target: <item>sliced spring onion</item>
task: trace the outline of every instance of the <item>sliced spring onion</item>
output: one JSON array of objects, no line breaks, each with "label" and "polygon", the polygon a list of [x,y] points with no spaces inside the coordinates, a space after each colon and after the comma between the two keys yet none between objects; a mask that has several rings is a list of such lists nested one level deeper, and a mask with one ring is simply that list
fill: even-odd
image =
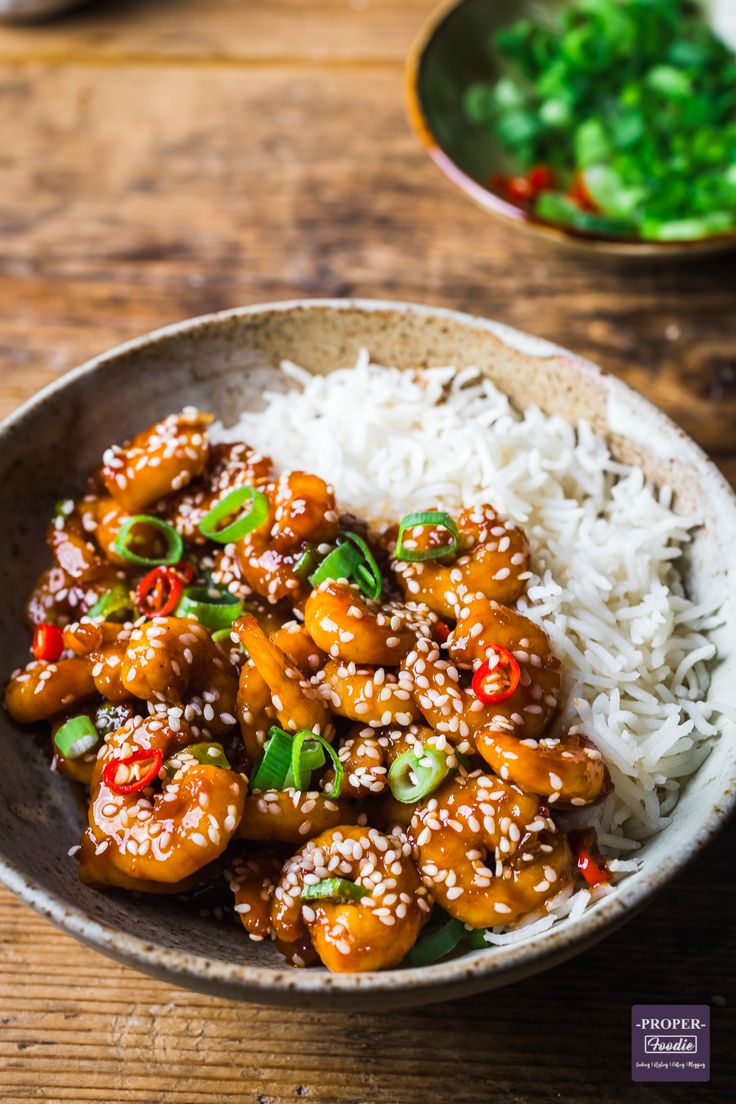
[{"label": "sliced spring onion", "polygon": [[[199,530],[205,537],[218,543],[225,544],[236,541],[260,527],[266,522],[269,514],[269,503],[265,493],[251,486],[241,486],[228,493],[206,514],[199,524]],[[247,503],[251,504],[247,510],[238,514],[230,523],[223,527],[219,526],[243,507]]]},{"label": "sliced spring onion", "polygon": [[243,651],[241,641],[233,639],[231,627],[218,629],[218,630],[212,633],[212,640],[217,644],[228,642],[233,648],[239,647]]},{"label": "sliced spring onion", "polygon": [[[324,749],[317,741],[306,739],[301,747],[300,760],[302,775],[300,781],[307,779],[305,789],[311,785],[311,774],[325,764],[326,760]],[[296,788],[293,772],[290,766],[284,781],[284,789]]]},{"label": "sliced spring onion", "polygon": [[384,585],[380,570],[368,544],[361,536],[351,531],[345,531],[338,536],[338,546],[325,557],[317,569],[309,578],[311,585],[317,586],[326,579],[354,579],[362,592],[371,599],[379,599]]},{"label": "sliced spring onion", "polygon": [[202,624],[210,630],[228,630],[232,624],[243,612],[243,603],[229,592],[204,586],[185,588],[176,610],[176,615],[180,617],[194,616]]},{"label": "sliced spring onion", "polygon": [[353,572],[353,576],[364,594],[369,598],[376,600],[380,598],[383,587],[383,581],[381,572],[368,544],[361,536],[351,531],[345,531],[342,535],[345,539],[355,545],[362,554],[363,561],[356,566]]},{"label": "sliced spring onion", "polygon": [[370,891],[364,887],[345,878],[335,877],[322,880],[312,885],[303,886],[301,900],[324,900],[349,901],[358,901],[365,897],[370,895]]},{"label": "sliced spring onion", "polygon": [[426,933],[415,945],[408,954],[407,959],[412,966],[421,966],[428,965],[444,957],[455,949],[465,934],[465,927],[461,920],[454,919],[448,919],[442,926]]},{"label": "sliced spring onion", "polygon": [[190,745],[182,749],[176,754],[165,761],[163,768],[171,778],[192,758],[202,765],[212,766],[228,770],[232,769],[221,744],[207,741]]},{"label": "sliced spring onion", "polygon": [[470,935],[470,947],[473,949],[487,949],[490,945],[485,937],[487,929],[474,929]]},{"label": "sliced spring onion", "polygon": [[309,543],[294,565],[294,573],[299,577],[304,579],[314,572],[320,562],[320,556],[316,545]]},{"label": "sliced spring onion", "polygon": [[264,747],[264,754],[252,776],[250,782],[251,789],[263,792],[270,790],[280,790],[284,788],[285,779],[291,763],[293,738],[278,726],[272,726],[269,731],[269,737]]},{"label": "sliced spring onion", "polygon": [[[395,552],[396,559],[411,562],[423,562],[436,559],[440,559],[455,553],[459,546],[459,531],[456,523],[450,515],[443,511],[425,511],[406,515],[401,521],[397,538]],[[438,526],[447,530],[450,537],[448,544],[440,547],[424,549],[412,549],[405,546],[403,538],[405,533],[415,527],[422,527],[427,525]]]},{"label": "sliced spring onion", "polygon": [[302,758],[302,754],[305,744],[309,745],[310,755],[314,745],[321,745],[331,760],[335,771],[335,779],[331,790],[328,795],[332,799],[339,797],[341,792],[344,770],[336,751],[324,737],[310,730],[299,730],[293,739],[291,751],[291,771],[294,788],[301,791],[305,789],[309,781]]},{"label": "sliced spring onion", "polygon": [[437,788],[449,772],[446,755],[431,745],[423,745],[421,753],[409,750],[399,755],[391,765],[388,774],[388,783],[394,798],[403,803],[410,804],[422,799]]},{"label": "sliced spring onion", "polygon": [[362,561],[362,554],[354,545],[344,542],[328,554],[317,569],[309,578],[309,582],[315,587],[327,579],[351,579],[356,568]]},{"label": "sliced spring onion", "polygon": [[105,592],[87,611],[87,617],[94,619],[99,618],[107,620],[116,620],[118,614],[134,613],[133,604],[128,590],[120,584]]},{"label": "sliced spring onion", "polygon": [[54,743],[58,752],[66,759],[73,760],[80,758],[99,744],[101,740],[100,734],[91,719],[85,715],[80,715],[69,720],[59,728],[54,737]]},{"label": "sliced spring onion", "polygon": [[[184,550],[182,538],[171,525],[159,518],[142,514],[130,517],[122,525],[114,541],[113,548],[118,555],[129,562],[146,566],[173,565],[181,560]],[[140,536],[136,537],[135,529],[141,525],[159,535],[165,541],[165,551],[158,557],[141,556],[133,550],[136,540],[140,541]]]}]

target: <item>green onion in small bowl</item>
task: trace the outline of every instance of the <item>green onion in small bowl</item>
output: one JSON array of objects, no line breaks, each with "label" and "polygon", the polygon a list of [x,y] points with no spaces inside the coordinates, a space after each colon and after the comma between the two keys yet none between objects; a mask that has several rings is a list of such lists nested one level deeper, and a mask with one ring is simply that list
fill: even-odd
[{"label": "green onion in small bowl", "polygon": [[719,35],[707,0],[526,0],[460,0],[433,17],[412,48],[407,67],[407,96],[411,120],[437,166],[474,201],[505,221],[561,243],[615,255],[670,258],[716,252],[736,247],[736,54]]}]

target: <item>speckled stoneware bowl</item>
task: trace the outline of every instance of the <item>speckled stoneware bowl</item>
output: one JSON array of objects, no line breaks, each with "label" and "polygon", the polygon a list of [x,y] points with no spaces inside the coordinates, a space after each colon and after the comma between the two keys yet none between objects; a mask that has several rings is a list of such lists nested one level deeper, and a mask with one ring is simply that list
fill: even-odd
[{"label": "speckled stoneware bowl", "polygon": [[[431,365],[478,365],[521,407],[532,403],[573,420],[585,415],[624,461],[640,463],[649,478],[675,487],[679,509],[703,519],[687,563],[688,585],[697,600],[723,601],[727,625],[736,621],[736,502],[728,486],[699,448],[659,411],[616,379],[568,352],[487,321],[448,311],[381,302],[311,301],[242,309],[181,323],[125,345],[86,364],[42,391],[0,428],[0,514],[5,522],[0,557],[0,671],[6,672],[27,658],[28,635],[21,621],[24,596],[48,558],[42,536],[55,499],[77,491],[109,442],[127,437],[177,406],[191,403],[213,410],[228,423],[243,407],[258,408],[264,388],[285,386],[276,369],[282,358],[290,358],[321,374],[352,363],[360,346],[367,346],[377,361],[407,368]],[[395,1007],[448,998],[506,984],[554,965],[586,948],[628,918],[681,870],[719,829],[734,804],[736,788],[736,726],[727,724],[712,753],[687,786],[669,827],[645,847],[643,869],[581,918],[520,945],[472,953],[425,968],[343,976],[288,968],[270,944],[252,944],[240,929],[185,913],[171,899],[100,893],[79,883],[68,849],[78,841],[84,815],[67,780],[48,771],[48,756],[40,741],[13,726],[3,714],[0,727],[0,878],[22,899],[71,934],[130,965],[182,985],[248,1000],[339,1008]],[[713,675],[713,695],[722,702],[736,700],[736,652],[725,631],[717,635],[721,659]]]},{"label": "speckled stoneware bowl", "polygon": [[[490,187],[492,174],[514,172],[513,160],[488,130],[467,120],[463,108],[463,97],[468,87],[478,81],[492,82],[503,73],[503,61],[489,48],[493,33],[522,18],[537,20],[560,8],[566,0],[444,0],[420,30],[408,54],[406,69],[406,99],[410,120],[433,162],[463,193],[501,221],[542,238],[585,252],[647,260],[682,260],[736,249],[736,232],[696,240],[663,242],[602,235],[548,223],[526,210],[509,202]],[[736,35],[732,0],[695,0],[714,29],[732,44]]]}]

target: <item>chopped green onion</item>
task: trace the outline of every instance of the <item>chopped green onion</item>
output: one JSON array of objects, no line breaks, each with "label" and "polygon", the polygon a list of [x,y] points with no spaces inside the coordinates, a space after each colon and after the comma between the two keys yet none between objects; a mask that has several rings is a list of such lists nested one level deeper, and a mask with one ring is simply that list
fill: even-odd
[{"label": "chopped green onion", "polygon": [[351,531],[345,531],[342,535],[345,539],[355,545],[362,554],[364,562],[359,563],[353,571],[353,575],[361,590],[367,597],[376,600],[380,598],[383,587],[383,581],[380,569],[366,541],[357,534]]},{"label": "chopped green onion", "polygon": [[[207,538],[222,544],[227,544],[238,540],[260,527],[267,521],[269,513],[269,503],[265,493],[251,486],[241,486],[231,491],[212,508],[199,523],[199,530]],[[250,508],[221,529],[220,523],[235,514],[246,502],[250,502]]]},{"label": "chopped green onion", "polygon": [[91,750],[101,742],[100,734],[91,719],[86,715],[80,715],[69,720],[59,728],[54,737],[54,743],[58,752],[66,759],[75,760],[80,758]]},{"label": "chopped green onion", "polygon": [[130,710],[126,703],[105,702],[96,709],[94,724],[99,734],[103,738],[119,728],[129,719]]},{"label": "chopped green onion", "polygon": [[[317,586],[326,579],[355,579],[360,589],[368,598],[378,599],[382,593],[383,583],[381,572],[368,544],[362,537],[351,531],[344,531],[338,537],[338,546],[324,558],[318,568],[309,578],[311,585]],[[299,570],[300,560],[295,570]]]},{"label": "chopped green onion", "polygon": [[294,566],[294,573],[299,577],[305,579],[315,570],[320,562],[320,555],[315,544],[310,543],[304,550]]},{"label": "chopped green onion", "polygon": [[[129,562],[146,566],[173,565],[181,560],[184,549],[182,538],[171,525],[159,518],[141,514],[130,517],[122,525],[114,541],[113,548],[118,555]],[[159,557],[149,557],[140,555],[133,550],[133,546],[140,537],[136,538],[135,530],[139,525],[153,530],[165,540],[165,551]]]},{"label": "chopped green onion", "polygon": [[217,644],[229,642],[233,648],[239,647],[242,651],[243,649],[242,643],[238,640],[233,639],[232,631],[231,627],[227,627],[218,630],[212,633],[212,640]]},{"label": "chopped green onion", "polygon": [[490,946],[485,937],[487,929],[482,928],[480,929],[474,929],[470,935],[470,947],[473,949],[486,949]]},{"label": "chopped green onion", "polygon": [[[325,765],[326,757],[322,746],[317,740],[307,739],[302,746],[300,756],[300,765],[302,773],[300,780],[306,779],[305,790],[311,785],[311,773]],[[284,789],[296,788],[293,772],[290,766],[284,781]]]},{"label": "chopped green onion", "polygon": [[243,603],[229,592],[204,586],[185,588],[176,610],[176,616],[181,617],[193,616],[209,630],[227,630],[243,611]]},{"label": "chopped green onion", "polygon": [[[450,515],[442,511],[425,511],[406,515],[401,521],[397,538],[395,552],[396,559],[411,562],[422,562],[443,558],[456,552],[459,546],[459,531],[456,523]],[[403,540],[405,533],[415,527],[422,527],[427,525],[438,526],[447,530],[451,539],[447,545],[440,547],[421,550],[406,547]]]},{"label": "chopped green onion", "polygon": [[264,747],[264,754],[250,780],[251,789],[263,792],[270,790],[282,790],[292,758],[292,748],[293,740],[291,736],[277,726],[272,726],[269,731],[269,738]]},{"label": "chopped green onion", "polygon": [[294,788],[301,791],[306,789],[309,780],[306,771],[306,766],[302,758],[303,749],[307,744],[310,756],[314,754],[314,744],[320,745],[326,751],[332,762],[335,773],[335,779],[331,790],[328,795],[332,799],[339,797],[341,792],[344,770],[337,753],[329,742],[322,736],[310,730],[300,730],[294,737],[291,748],[291,772]]},{"label": "chopped green onion", "polygon": [[426,933],[415,945],[408,954],[407,959],[411,966],[421,966],[428,965],[444,957],[455,949],[465,934],[465,926],[462,921],[455,919],[449,919],[440,927]]},{"label": "chopped green onion", "polygon": [[362,557],[360,551],[350,543],[343,543],[328,554],[317,569],[308,579],[314,588],[327,579],[351,579],[355,569],[362,561]]},{"label": "chopped green onion", "polygon": [[102,595],[97,600],[88,610],[86,616],[92,619],[99,618],[107,620],[115,620],[117,615],[121,613],[134,613],[133,603],[128,590],[123,585],[117,585]]},{"label": "chopped green onion", "polygon": [[174,776],[187,762],[190,757],[201,764],[228,770],[232,769],[221,744],[208,741],[191,744],[182,749],[164,763],[163,768],[170,777]]},{"label": "chopped green onion", "polygon": [[409,750],[400,754],[391,765],[388,774],[388,783],[394,798],[403,803],[410,804],[422,799],[437,788],[449,772],[446,755],[431,745],[423,745],[421,753]]},{"label": "chopped green onion", "polygon": [[370,895],[370,890],[350,880],[339,877],[333,877],[318,882],[312,885],[304,885],[302,889],[301,900],[318,900],[359,901],[363,898]]}]

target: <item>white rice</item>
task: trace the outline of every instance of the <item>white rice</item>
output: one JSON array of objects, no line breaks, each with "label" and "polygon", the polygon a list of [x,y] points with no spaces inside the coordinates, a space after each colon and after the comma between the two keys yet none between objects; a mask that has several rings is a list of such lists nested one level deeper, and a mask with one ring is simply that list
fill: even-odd
[{"label": "white rice", "polygon": [[[282,366],[293,390],[266,394],[266,410],[245,413],[228,431],[218,427],[219,439],[242,439],[271,456],[282,469],[299,468],[317,473],[334,485],[340,507],[374,520],[399,520],[405,513],[438,506],[450,511],[485,501],[523,525],[531,541],[535,573],[518,607],[543,625],[565,667],[567,704],[559,724],[581,723],[608,763],[615,789],[600,807],[574,814],[577,822],[596,825],[604,853],[629,857],[614,866],[616,880],[637,867],[631,856],[644,840],[668,824],[682,783],[705,759],[716,731],[714,706],[708,704],[709,666],[716,649],[705,634],[721,620],[713,609],[697,606],[686,596],[675,564],[696,523],[671,510],[671,490],[647,485],[641,469],[615,462],[606,444],[583,420],[576,427],[558,416],[548,417],[532,405],[521,416],[500,391],[473,369],[436,368],[412,373],[375,366],[364,351],[355,367],[316,377],[290,363]],[[608,886],[591,893],[584,889],[558,905],[554,915],[576,917],[589,902],[611,891]],[[534,934],[530,927],[516,933],[520,940]],[[509,941],[503,933],[490,941]]]}]

